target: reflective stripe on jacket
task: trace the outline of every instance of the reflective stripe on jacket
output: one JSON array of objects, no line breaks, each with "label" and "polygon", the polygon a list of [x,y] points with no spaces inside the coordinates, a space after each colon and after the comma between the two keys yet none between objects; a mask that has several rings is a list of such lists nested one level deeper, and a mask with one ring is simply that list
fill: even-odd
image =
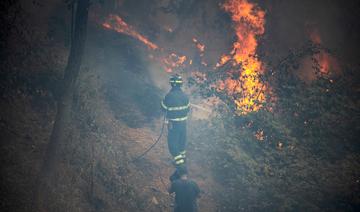
[{"label": "reflective stripe on jacket", "polygon": [[167,119],[171,121],[183,121],[187,120],[187,115],[189,111],[190,105],[189,100],[185,93],[179,88],[181,87],[173,87],[170,91],[165,97],[161,104],[162,109],[167,112],[166,113]]}]

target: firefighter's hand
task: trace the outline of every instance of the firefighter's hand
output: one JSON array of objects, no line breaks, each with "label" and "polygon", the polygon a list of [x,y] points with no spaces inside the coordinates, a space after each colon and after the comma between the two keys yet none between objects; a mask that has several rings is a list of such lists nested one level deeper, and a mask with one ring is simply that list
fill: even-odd
[{"label": "firefighter's hand", "polygon": [[169,121],[167,119],[164,121],[166,125],[167,123],[168,125]]}]

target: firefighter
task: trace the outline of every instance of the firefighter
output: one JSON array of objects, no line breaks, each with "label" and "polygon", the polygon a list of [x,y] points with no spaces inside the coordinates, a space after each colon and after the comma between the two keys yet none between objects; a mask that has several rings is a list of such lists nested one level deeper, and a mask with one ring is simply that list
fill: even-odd
[{"label": "firefighter", "polygon": [[189,99],[186,94],[182,91],[181,87],[183,83],[182,77],[176,74],[171,77],[170,80],[171,89],[164,98],[161,103],[162,109],[166,112],[166,116],[168,123],[168,146],[170,154],[173,156],[173,161],[176,166],[184,165],[186,161],[186,149],[185,151],[186,143],[186,121],[188,117],[188,114],[190,107]]},{"label": "firefighter", "polygon": [[200,196],[200,190],[197,184],[192,180],[188,179],[186,167],[182,166],[181,166],[177,168],[177,170],[180,177],[180,178],[172,182],[169,191],[170,194],[175,193],[175,203],[174,212],[196,212],[197,210],[197,200]]}]

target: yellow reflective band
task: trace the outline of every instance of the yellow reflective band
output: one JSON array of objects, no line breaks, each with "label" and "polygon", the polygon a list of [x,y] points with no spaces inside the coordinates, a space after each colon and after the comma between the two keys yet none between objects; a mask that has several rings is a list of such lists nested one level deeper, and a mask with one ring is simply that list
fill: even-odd
[{"label": "yellow reflective band", "polygon": [[184,106],[172,107],[168,107],[167,110],[171,111],[175,111],[184,110],[190,107],[190,103],[188,103],[188,104]]},{"label": "yellow reflective band", "polygon": [[166,110],[168,110],[168,107],[163,103],[165,102],[161,101],[161,106]]},{"label": "yellow reflective band", "polygon": [[187,120],[188,117],[187,116],[185,117],[180,118],[168,119],[171,121],[183,121]]},{"label": "yellow reflective band", "polygon": [[183,83],[183,81],[181,80],[175,80],[177,81],[171,80],[170,83]]},{"label": "yellow reflective band", "polygon": [[182,152],[179,153],[185,157],[186,151],[182,151]]},{"label": "yellow reflective band", "polygon": [[176,161],[175,164],[177,165],[181,164],[185,162],[182,158],[181,160]]},{"label": "yellow reflective band", "polygon": [[184,155],[181,154],[176,156],[175,155],[174,160],[177,160],[185,158]]}]

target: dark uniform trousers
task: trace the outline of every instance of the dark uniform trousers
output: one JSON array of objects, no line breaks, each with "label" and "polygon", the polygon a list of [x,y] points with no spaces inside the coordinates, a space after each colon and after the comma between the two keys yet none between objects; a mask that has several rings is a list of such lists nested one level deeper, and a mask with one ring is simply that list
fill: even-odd
[{"label": "dark uniform trousers", "polygon": [[174,157],[178,156],[185,153],[186,143],[186,121],[169,121],[168,126],[168,146],[170,154]]}]

